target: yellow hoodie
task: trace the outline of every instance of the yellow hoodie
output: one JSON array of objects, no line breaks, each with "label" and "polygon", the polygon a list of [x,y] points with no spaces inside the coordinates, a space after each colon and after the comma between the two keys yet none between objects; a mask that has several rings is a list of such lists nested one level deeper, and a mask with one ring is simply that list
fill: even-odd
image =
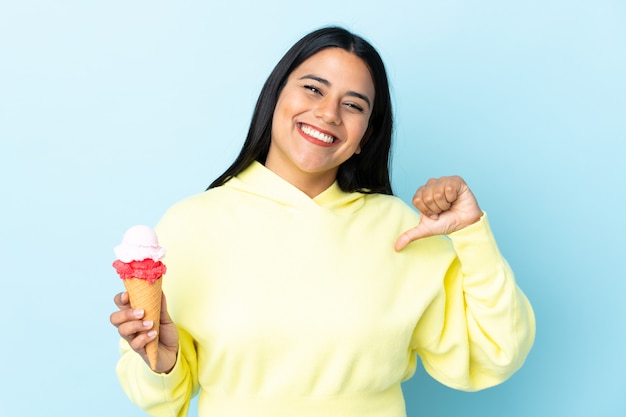
[{"label": "yellow hoodie", "polygon": [[177,203],[164,216],[157,228],[160,242],[168,251],[165,260],[168,270],[163,283],[170,313],[181,333],[177,366],[167,375],[156,374],[122,341],[122,356],[117,369],[122,386],[131,400],[153,416],[185,416],[190,398],[199,391],[199,417],[401,417],[406,415],[400,383],[414,374],[418,354],[427,372],[440,382],[454,388],[469,391],[490,387],[507,379],[522,365],[534,339],[535,326],[532,309],[498,250],[485,216],[478,222],[447,237],[439,236],[415,241],[398,254],[393,246],[400,233],[418,224],[418,214],[396,197],[377,194],[345,193],[335,184],[313,200],[260,164],[256,163],[226,184]]}]

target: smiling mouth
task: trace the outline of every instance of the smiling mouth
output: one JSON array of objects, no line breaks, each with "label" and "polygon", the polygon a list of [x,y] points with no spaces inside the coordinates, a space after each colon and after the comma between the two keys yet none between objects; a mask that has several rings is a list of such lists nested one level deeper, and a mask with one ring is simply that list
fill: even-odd
[{"label": "smiling mouth", "polygon": [[313,138],[323,142],[327,144],[331,144],[339,140],[335,137],[326,133],[324,133],[308,125],[299,122],[299,127],[302,132],[307,135]]}]

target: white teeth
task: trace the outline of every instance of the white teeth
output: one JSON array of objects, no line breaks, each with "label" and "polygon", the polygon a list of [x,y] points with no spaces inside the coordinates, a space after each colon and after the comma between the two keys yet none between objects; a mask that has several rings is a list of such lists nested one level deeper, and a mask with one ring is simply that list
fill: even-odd
[{"label": "white teeth", "polygon": [[301,125],[301,130],[308,135],[313,137],[326,143],[333,143],[334,141],[334,137],[323,133],[318,131],[307,125],[302,124],[304,125]]}]

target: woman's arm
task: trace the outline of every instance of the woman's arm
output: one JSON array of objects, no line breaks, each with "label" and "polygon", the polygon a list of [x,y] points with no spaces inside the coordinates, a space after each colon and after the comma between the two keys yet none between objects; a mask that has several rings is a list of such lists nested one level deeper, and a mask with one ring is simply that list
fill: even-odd
[{"label": "woman's arm", "polygon": [[123,389],[131,401],[152,416],[159,417],[179,417],[186,416],[190,400],[197,392],[199,388],[198,381],[196,352],[191,335],[179,328],[179,345],[176,363],[169,373],[161,374],[153,372],[145,362],[140,355],[136,354],[125,340],[121,339],[120,348],[122,355],[116,369],[119,380]]},{"label": "woman's arm", "polygon": [[440,287],[416,327],[412,340],[412,348],[420,356],[425,367],[431,375],[446,385],[463,390],[478,390],[500,383],[509,377],[522,365],[533,343],[535,335],[535,319],[530,303],[516,284],[513,273],[505,259],[501,256],[485,215],[481,210],[472,192],[461,177],[453,176],[430,180],[415,193],[413,204],[421,214],[419,224],[401,235],[396,242],[396,250],[400,251],[412,241],[433,235],[446,235],[451,239],[456,255],[443,277],[432,277],[440,282]]},{"label": "woman's arm", "polygon": [[479,222],[449,235],[457,255],[441,281],[441,287],[417,325],[412,340],[412,348],[420,357],[427,371],[436,379],[453,388],[470,391],[480,390],[503,382],[521,367],[531,348],[535,337],[535,318],[530,303],[516,284],[513,273],[505,260],[500,254],[485,215]]}]

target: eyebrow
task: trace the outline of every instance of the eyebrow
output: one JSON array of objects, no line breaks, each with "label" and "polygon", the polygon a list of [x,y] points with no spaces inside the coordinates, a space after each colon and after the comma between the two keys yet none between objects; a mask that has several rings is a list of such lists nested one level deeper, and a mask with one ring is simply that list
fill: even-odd
[{"label": "eyebrow", "polygon": [[[328,87],[332,84],[326,79],[310,74],[308,74],[301,77],[300,76],[300,80],[307,79],[314,80]],[[346,95],[358,98],[366,102],[369,108],[371,108],[371,104],[370,100],[366,95],[359,93],[355,91],[348,91]]]}]

